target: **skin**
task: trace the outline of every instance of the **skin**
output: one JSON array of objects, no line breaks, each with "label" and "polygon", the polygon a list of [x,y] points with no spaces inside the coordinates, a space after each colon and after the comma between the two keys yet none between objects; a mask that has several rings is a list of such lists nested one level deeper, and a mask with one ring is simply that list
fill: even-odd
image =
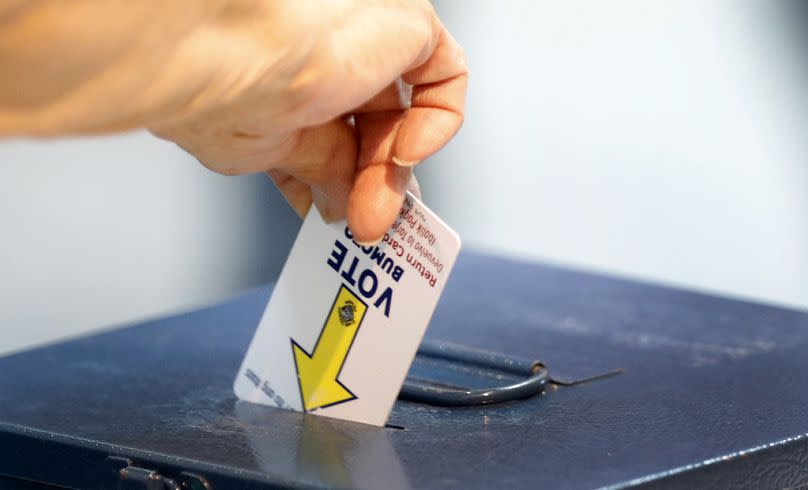
[{"label": "skin", "polygon": [[346,218],[357,240],[366,244],[378,241],[394,220],[411,179],[413,166],[442,148],[462,125],[468,71],[462,49],[440,22],[429,2],[417,0],[142,0],[5,0],[0,9],[0,135],[45,137],[105,133],[144,128],[183,147],[209,169],[227,175],[267,172],[292,206],[303,217],[313,203],[327,221]]}]

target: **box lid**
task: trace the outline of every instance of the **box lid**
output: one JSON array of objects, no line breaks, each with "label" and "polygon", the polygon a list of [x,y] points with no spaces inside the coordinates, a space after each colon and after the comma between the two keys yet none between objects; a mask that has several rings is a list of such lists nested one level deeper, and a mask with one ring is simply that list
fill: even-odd
[{"label": "box lid", "polygon": [[808,384],[802,378],[808,371],[808,313],[479,255],[462,254],[426,336],[542,360],[556,377],[575,378],[622,366],[624,375],[572,387],[549,386],[541,396],[485,407],[442,408],[399,400],[389,422],[404,429],[373,427],[237,402],[230,387],[272,287],[260,288],[213,307],[0,358],[0,473],[73,487],[106,488],[115,485],[126,462],[181,480],[183,471],[193,473],[212,488],[261,488],[289,486],[392,488],[538,486],[556,488],[625,487],[644,483],[761,484],[775,480],[780,487],[806,483]]}]

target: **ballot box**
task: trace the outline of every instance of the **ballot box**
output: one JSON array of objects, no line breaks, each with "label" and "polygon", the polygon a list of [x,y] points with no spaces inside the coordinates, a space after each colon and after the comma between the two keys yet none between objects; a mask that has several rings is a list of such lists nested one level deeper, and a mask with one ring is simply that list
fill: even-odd
[{"label": "ballot box", "polygon": [[[384,428],[238,402],[231,384],[272,289],[266,286],[208,308],[0,358],[0,470],[6,486],[30,481],[76,488],[251,489],[285,487],[442,488],[542,488],[705,487],[796,488],[808,483],[808,313],[470,253],[462,254],[431,322],[425,342],[433,348],[420,353],[410,372],[408,396],[398,402]],[[512,372],[494,376],[477,361],[442,357],[442,341],[481,358],[530,360],[540,381],[531,392],[498,399],[464,402],[463,394],[532,383]],[[418,397],[418,390],[426,386],[458,395],[455,399]]]}]

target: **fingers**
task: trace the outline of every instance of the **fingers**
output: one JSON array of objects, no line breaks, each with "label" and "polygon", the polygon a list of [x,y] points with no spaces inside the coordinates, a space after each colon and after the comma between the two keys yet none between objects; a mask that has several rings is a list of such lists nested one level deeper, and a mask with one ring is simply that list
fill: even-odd
[{"label": "fingers", "polygon": [[198,123],[174,127],[151,128],[152,133],[159,137],[172,141],[196,157],[202,165],[215,172],[225,175],[241,175],[262,172],[277,165],[296,145],[298,132],[281,132],[251,133],[235,129],[219,130],[210,130],[215,125],[205,120]]},{"label": "fingers", "polygon": [[407,166],[420,162],[440,149],[454,136],[461,127],[464,117],[464,109],[468,78],[468,71],[463,51],[457,41],[443,28],[437,46],[431,57],[422,65],[412,70],[401,78],[406,82],[413,85],[411,107],[407,112],[398,130],[393,148],[393,158],[396,163]]},{"label": "fingers", "polygon": [[401,167],[391,163],[380,165],[375,165],[358,174],[348,202],[348,225],[352,231],[357,242],[364,245],[378,243],[390,227],[401,208],[404,196],[412,175],[412,170],[408,167]]},{"label": "fingers", "polygon": [[369,243],[377,242],[389,228],[400,208],[412,173],[410,168],[400,167],[392,162],[392,146],[396,132],[403,119],[405,110],[398,110],[355,115],[356,130],[359,137],[359,154],[356,179],[348,201],[348,224],[358,242]]},{"label": "fingers", "polygon": [[[342,49],[335,65],[345,69],[333,75],[334,84],[324,85],[315,101],[309,104],[313,122],[335,117],[331,122],[296,131],[289,131],[290,125],[263,127],[255,132],[230,132],[232,124],[227,124],[223,135],[212,138],[205,134],[207,123],[168,131],[165,135],[193,153],[208,167],[227,175],[268,170],[269,175],[298,214],[305,215],[313,202],[327,222],[346,217],[356,239],[365,243],[378,241],[389,228],[399,210],[412,176],[412,166],[442,148],[459,129],[463,121],[467,74],[465,59],[462,50],[424,3],[421,14],[401,28],[398,14],[389,19],[399,30],[392,32],[371,17],[360,16],[364,25],[379,29],[352,41],[357,30],[345,31],[345,46],[369,47],[361,50]],[[409,34],[402,38],[408,49],[382,50],[374,42],[402,43],[400,32]],[[353,119],[340,117],[343,112],[366,101],[351,112]],[[366,95],[379,91],[368,100]]]},{"label": "fingers", "polygon": [[270,176],[286,199],[300,216],[304,216],[313,202],[325,221],[329,222],[345,218],[349,193],[353,185],[356,166],[357,150],[353,128],[341,118],[319,126],[305,129],[300,132],[295,147],[276,168],[268,172]]},{"label": "fingers", "polygon": [[346,218],[346,209],[359,212],[347,212],[348,223],[357,241],[364,243],[377,243],[389,227],[401,207],[404,193],[409,190],[420,199],[420,190],[410,168],[400,167],[390,162],[389,157],[391,139],[384,137],[391,132],[390,124],[397,124],[386,113],[358,114],[356,120],[357,129],[365,134],[365,159],[360,159],[359,164],[367,170],[354,177],[356,169],[357,149],[353,129],[345,122],[340,120],[303,131],[294,150],[284,161],[281,168],[270,170],[268,174],[297,214],[304,218],[313,202],[326,222]]},{"label": "fingers", "polygon": [[312,195],[309,186],[285,171],[275,169],[267,172],[271,179],[282,194],[290,206],[301,218],[305,217],[309,210],[312,203]]},{"label": "fingers", "polygon": [[[413,86],[410,107],[404,110],[387,104],[381,111],[355,114],[356,129],[359,140],[359,155],[356,180],[348,202],[348,223],[358,241],[369,243],[379,241],[395,219],[412,176],[411,167],[439,150],[456,134],[463,122],[467,75],[467,67],[462,49],[435,18],[440,34],[434,50],[423,63],[402,76],[404,82]],[[362,107],[379,107],[379,105],[367,104]]]},{"label": "fingers", "polygon": [[384,89],[358,108],[351,112],[354,114],[395,110],[402,110],[410,107],[410,103],[412,94],[412,87],[399,77],[393,82],[385,87]]},{"label": "fingers", "polygon": [[212,170],[225,175],[237,175],[266,171],[295,212],[303,218],[313,202],[327,222],[346,218],[347,201],[353,182],[356,167],[357,147],[354,129],[346,120],[338,119],[325,124],[301,130],[296,133],[276,134],[252,134],[243,132],[221,133],[199,130],[192,126],[177,128],[165,128],[155,132],[160,136],[174,141],[197,157],[202,164]]}]

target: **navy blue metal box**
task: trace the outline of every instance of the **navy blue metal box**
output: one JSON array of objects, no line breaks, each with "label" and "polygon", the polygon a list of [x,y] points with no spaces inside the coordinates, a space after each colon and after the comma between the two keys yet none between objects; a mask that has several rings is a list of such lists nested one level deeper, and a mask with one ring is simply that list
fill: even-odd
[{"label": "navy blue metal box", "polygon": [[[0,358],[0,474],[77,488],[161,488],[168,479],[181,488],[268,488],[277,486],[399,488],[478,488],[523,487],[564,488],[625,487],[652,483],[657,486],[699,486],[796,487],[808,483],[808,317],[807,313],[466,253],[460,259],[426,336],[543,361],[557,378],[580,378],[622,366],[622,375],[572,387],[549,386],[541,396],[486,407],[442,408],[400,400],[389,421],[393,427],[383,429],[236,402],[230,386],[272,288],[265,287],[211,308]],[[128,480],[121,480],[120,469],[131,466]]]}]

